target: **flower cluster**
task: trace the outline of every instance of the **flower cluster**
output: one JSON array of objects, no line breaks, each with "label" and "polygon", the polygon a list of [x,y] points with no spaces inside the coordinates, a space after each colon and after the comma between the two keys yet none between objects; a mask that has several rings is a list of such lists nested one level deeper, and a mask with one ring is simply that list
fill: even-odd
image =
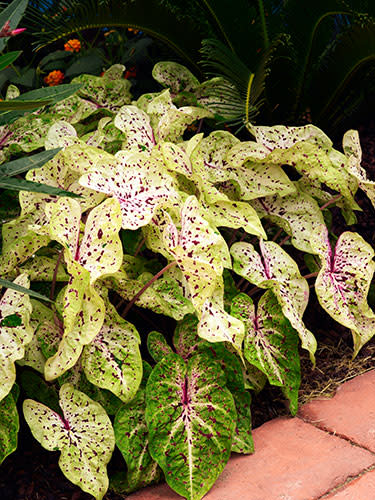
[{"label": "flower cluster", "polygon": [[44,82],[49,86],[55,86],[59,84],[63,81],[64,77],[64,73],[59,70],[55,70],[51,72],[44,78]]},{"label": "flower cluster", "polygon": [[81,42],[77,39],[72,39],[65,43],[64,46],[64,50],[66,51],[75,52],[79,52],[81,48]]}]

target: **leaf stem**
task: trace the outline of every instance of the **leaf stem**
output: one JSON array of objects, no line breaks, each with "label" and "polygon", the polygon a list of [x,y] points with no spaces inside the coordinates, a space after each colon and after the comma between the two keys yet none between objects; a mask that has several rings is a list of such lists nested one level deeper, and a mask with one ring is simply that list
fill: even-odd
[{"label": "leaf stem", "polygon": [[54,296],[55,291],[55,287],[57,278],[58,268],[62,259],[64,252],[64,248],[62,248],[62,249],[59,253],[56,263],[52,280],[51,284],[50,297],[49,297],[52,301]]},{"label": "leaf stem", "polygon": [[326,202],[326,203],[319,208],[322,210],[323,210],[340,199],[342,196],[343,195],[339,194]]},{"label": "leaf stem", "polygon": [[136,294],[130,301],[127,305],[123,312],[122,317],[125,318],[125,317],[134,304],[147,289],[148,288],[161,276],[168,270],[178,264],[177,263],[176,261],[173,261],[168,264],[149,280]]},{"label": "leaf stem", "polygon": [[319,271],[308,274],[302,277],[305,279],[308,279],[314,277],[316,277],[317,276],[319,272],[317,272]]}]

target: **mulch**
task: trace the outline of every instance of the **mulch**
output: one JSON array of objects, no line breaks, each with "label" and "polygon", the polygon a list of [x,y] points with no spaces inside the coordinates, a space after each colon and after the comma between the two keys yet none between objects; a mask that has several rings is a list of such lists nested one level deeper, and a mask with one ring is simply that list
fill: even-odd
[{"label": "mulch", "polygon": [[[339,385],[348,380],[374,368],[375,350],[375,339],[364,346],[356,358],[352,360],[352,344],[350,331],[336,323],[320,308],[312,289],[310,303],[305,315],[305,323],[316,335],[318,342],[318,349],[316,355],[316,366],[314,370],[305,351],[301,351],[302,379],[299,398],[301,405],[313,398],[332,396]],[[86,500],[93,499],[90,495],[84,493],[65,478],[58,467],[59,452],[49,452],[41,448],[32,436],[25,422],[21,421],[18,450],[6,458],[0,469],[0,499],[5,500]],[[287,403],[278,388],[267,386],[260,394],[253,397],[252,409],[253,427],[257,427],[269,420],[288,413]],[[363,164],[370,179],[375,180],[375,123],[371,122],[359,129],[364,156]],[[358,223],[348,229],[359,232],[370,243],[375,243],[375,219],[373,207],[365,197],[361,197],[359,203],[365,211],[358,214]],[[127,498],[110,492],[106,495],[105,500],[122,500]],[[119,453],[115,455],[116,468],[126,466]]]}]

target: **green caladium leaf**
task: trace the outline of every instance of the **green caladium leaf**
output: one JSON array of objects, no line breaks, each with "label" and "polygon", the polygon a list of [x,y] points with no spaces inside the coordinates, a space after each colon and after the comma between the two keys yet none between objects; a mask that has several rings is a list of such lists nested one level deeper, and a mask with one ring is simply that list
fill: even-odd
[{"label": "green caladium leaf", "polygon": [[328,232],[324,225],[315,230],[311,237],[311,244],[321,260],[321,269],[316,279],[315,288],[318,299],[321,305],[328,313],[332,317],[341,324],[351,329],[354,343],[354,356],[356,356],[363,345],[375,334],[375,313],[368,307],[367,298],[370,285],[375,271],[374,250],[360,235],[350,232],[343,232],[337,241],[334,252],[332,252],[328,236]]},{"label": "green caladium leaf", "polygon": [[296,248],[304,252],[313,253],[309,239],[312,232],[315,228],[324,223],[324,218],[317,202],[307,194],[299,192],[281,197],[277,195],[271,197],[261,198],[252,201],[252,205],[256,210],[260,217],[266,217],[269,221],[278,225],[288,234],[292,236],[291,241]]},{"label": "green caladium leaf", "polygon": [[49,243],[50,239],[49,236],[36,234],[31,228],[35,225],[37,226],[44,223],[44,217],[41,218],[38,213],[30,213],[19,217],[9,222],[2,225],[2,253],[0,257],[0,274],[5,275],[12,271],[18,266],[26,261],[38,250]]},{"label": "green caladium leaf", "polygon": [[332,147],[332,142],[326,134],[316,126],[309,124],[304,126],[296,127],[285,126],[281,125],[277,126],[257,126],[250,124],[249,129],[251,133],[255,137],[257,142],[263,145],[271,151],[276,148],[287,149],[291,147],[295,143],[303,141],[308,143],[328,149]]},{"label": "green caladium leaf", "polygon": [[11,392],[5,398],[0,401],[0,465],[4,460],[5,458],[16,450],[17,446],[19,427],[19,418],[15,400]]},{"label": "green caladium leaf", "polygon": [[168,170],[174,172],[180,173],[189,178],[192,174],[192,167],[190,159],[188,155],[182,147],[171,142],[163,142],[158,145],[158,149],[161,153],[163,157],[164,162]]},{"label": "green caladium leaf", "polygon": [[20,375],[20,384],[27,398],[34,399],[38,399],[38,401],[56,412],[60,412],[58,388],[54,385],[46,383],[42,377],[31,370],[24,370]]},{"label": "green caladium leaf", "polygon": [[55,116],[57,120],[58,119],[63,117],[65,121],[74,124],[84,120],[97,111],[97,106],[93,103],[87,100],[81,98],[75,94],[53,105],[48,108],[48,112],[51,116]]},{"label": "green caladium leaf", "polygon": [[199,500],[206,494],[222,471],[229,457],[235,427],[236,413],[234,402],[229,390],[225,386],[225,376],[214,361],[206,354],[197,354],[186,363],[181,357],[175,354],[170,354],[157,364],[148,380],[146,390],[146,420],[149,431],[149,452],[163,470],[167,482],[176,492],[191,500]]},{"label": "green caladium leaf", "polygon": [[199,321],[197,317],[193,315],[187,315],[183,320],[179,321],[175,329],[173,337],[173,344],[177,353],[186,361],[192,357],[199,350],[199,345],[205,342],[204,340],[200,338],[197,332],[197,329]]},{"label": "green caladium leaf", "polygon": [[[194,308],[190,300],[184,297],[184,291],[177,281],[171,277],[166,277],[164,275],[149,286],[136,302],[137,306],[149,309],[157,313],[166,315],[180,321],[186,314],[194,313]],[[140,291],[142,287],[152,279],[153,275],[148,272],[143,273],[133,279],[129,279],[127,275],[120,270],[105,281],[110,283],[110,288],[116,291],[124,300],[130,300]]]},{"label": "green caladium leaf", "polygon": [[193,91],[199,84],[199,82],[195,76],[185,67],[179,63],[168,61],[162,61],[155,64],[152,71],[153,78],[165,87],[169,87],[172,97],[183,91]]},{"label": "green caladium leaf", "polygon": [[112,118],[108,117],[104,117],[98,121],[97,129],[82,136],[80,140],[91,146],[99,147],[112,154],[115,154],[118,150],[122,149],[126,141],[125,134],[116,127]]},{"label": "green caladium leaf", "polygon": [[151,356],[157,364],[162,359],[169,354],[173,353],[172,347],[170,347],[162,333],[156,331],[152,331],[148,334],[147,341],[147,348]]},{"label": "green caladium leaf", "polygon": [[290,410],[293,416],[298,411],[298,393],[300,382],[300,366],[298,350],[298,335],[283,314],[282,310],[275,296],[270,290],[262,295],[256,310],[251,298],[242,293],[233,298],[231,314],[242,320],[245,326],[244,354],[246,359],[266,375],[271,385],[279,386],[290,401]]},{"label": "green caladium leaf", "polygon": [[343,149],[347,159],[347,169],[352,176],[358,181],[359,186],[366,194],[375,208],[375,182],[368,179],[365,169],[361,166],[362,156],[362,152],[360,144],[358,131],[350,130],[344,134],[343,141]]},{"label": "green caladium leaf", "polygon": [[251,395],[249,391],[245,390],[236,390],[231,392],[234,399],[237,415],[237,421],[231,449],[232,452],[244,454],[250,454],[254,452],[254,443],[252,438],[251,429],[252,422],[251,419]]},{"label": "green caladium leaf", "polygon": [[[76,77],[72,81],[73,84],[82,84],[82,85],[78,92],[78,95],[94,103],[99,107],[103,107],[116,112],[122,105],[130,104],[132,97],[130,91],[131,84],[127,79],[123,79],[116,69],[116,79],[113,73],[105,73],[102,77],[86,74],[82,74]],[[122,72],[126,68],[120,64],[115,66],[122,66]]]},{"label": "green caladium leaf", "polygon": [[229,253],[227,246],[221,235],[211,227],[207,221],[202,217],[200,208],[197,200],[193,195],[186,199],[181,211],[181,228],[179,232],[169,215],[170,223],[164,228],[164,241],[167,249],[177,262],[178,266],[186,278],[190,294],[190,298],[196,310],[200,313],[207,298],[211,296],[216,287],[217,278],[221,276],[224,267],[231,268]]},{"label": "green caladium leaf", "polygon": [[152,459],[148,450],[149,441],[145,415],[146,404],[145,399],[145,388],[140,388],[134,399],[128,405],[122,405],[116,414],[114,422],[114,428],[116,443],[126,461],[127,467],[126,479],[121,483],[121,493],[129,493],[136,490],[158,481],[161,477],[161,471],[156,462]]},{"label": "green caladium leaf", "polygon": [[133,105],[123,106],[116,115],[114,121],[114,125],[126,135],[126,150],[129,151],[134,150],[136,152],[151,151],[156,143],[151,125],[149,116],[143,111],[136,106]]},{"label": "green caladium leaf", "polygon": [[[29,343],[32,339],[34,332],[30,325],[30,317],[32,309],[29,295],[7,288],[0,300],[0,323],[3,319],[13,315],[18,315],[21,319],[21,324],[13,326],[7,326],[4,324],[0,324],[0,369],[2,374],[0,390],[0,401],[6,397],[12,388],[16,378],[15,361],[23,358],[24,354],[24,346]],[[14,284],[29,288],[29,280],[26,274],[22,274],[14,280]]]},{"label": "green caladium leaf", "polygon": [[308,303],[309,289],[307,281],[301,277],[297,264],[276,242],[260,240],[260,247],[261,255],[259,255],[251,244],[242,242],[236,243],[231,247],[231,253],[234,259],[233,270],[238,274],[244,277],[252,283],[261,288],[271,289],[277,298],[283,313],[297,331],[300,337],[303,348],[309,351],[312,362],[314,362],[314,355],[317,345],[315,338],[311,332],[304,325],[302,317]]},{"label": "green caladium leaf", "polygon": [[98,165],[87,174],[80,178],[81,185],[114,197],[119,201],[122,213],[122,229],[137,229],[149,223],[160,206],[179,205],[179,196],[174,187],[174,181],[165,171],[160,169],[160,164],[147,155],[138,153],[121,153],[116,154],[117,161],[116,165]]},{"label": "green caladium leaf", "polygon": [[64,384],[60,390],[60,406],[62,410],[62,416],[42,404],[30,399],[25,400],[23,406],[24,415],[33,435],[45,449],[52,451],[61,450],[59,465],[63,473],[72,483],[77,485],[84,491],[94,496],[96,500],[102,500],[108,488],[108,481],[106,466],[110,459],[115,445],[114,432],[109,418],[102,407],[83,393],[74,389],[71,384]]},{"label": "green caladium leaf", "polygon": [[[13,278],[24,272],[28,274],[31,281],[52,281],[57,263],[57,255],[56,258],[47,257],[43,255],[33,255],[26,263],[19,267],[15,267],[12,271],[8,273],[8,278]],[[70,276],[66,272],[63,265],[59,263],[56,274],[55,279],[58,282],[69,281]]]},{"label": "green caladium leaf", "polygon": [[109,390],[125,403],[133,399],[139,387],[142,377],[142,361],[139,349],[140,339],[138,332],[134,326],[120,317],[107,298],[106,303],[106,315],[102,328],[90,344],[85,347],[82,354],[82,366],[86,376],[89,381],[101,388]]}]

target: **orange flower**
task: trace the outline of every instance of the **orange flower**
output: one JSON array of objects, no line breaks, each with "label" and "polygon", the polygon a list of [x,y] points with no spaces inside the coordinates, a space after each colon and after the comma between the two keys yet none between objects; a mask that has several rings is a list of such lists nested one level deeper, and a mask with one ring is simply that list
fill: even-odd
[{"label": "orange flower", "polygon": [[60,70],[56,70],[51,72],[44,78],[44,82],[48,85],[51,86],[55,86],[59,84],[63,81],[64,77],[64,72],[63,74]]},{"label": "orange flower", "polygon": [[128,32],[133,33],[135,35],[139,33],[139,30],[134,28],[130,28],[129,26],[128,31]]},{"label": "orange flower", "polygon": [[75,52],[79,52],[81,48],[81,42],[77,39],[72,39],[65,43],[64,46],[64,50],[66,51]]}]

